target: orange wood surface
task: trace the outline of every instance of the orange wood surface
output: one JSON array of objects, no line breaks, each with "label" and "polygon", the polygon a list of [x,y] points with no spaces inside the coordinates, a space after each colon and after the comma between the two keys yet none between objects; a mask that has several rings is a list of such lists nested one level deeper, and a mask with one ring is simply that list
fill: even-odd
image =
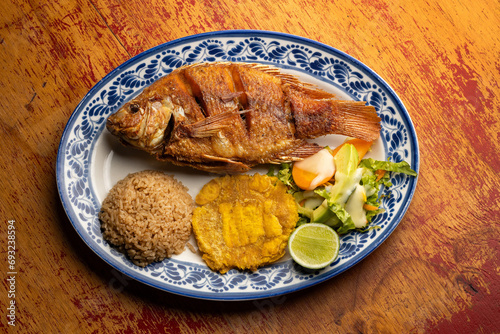
[{"label": "orange wood surface", "polygon": [[[500,108],[499,91],[500,71],[500,3],[496,0],[458,1],[395,0],[320,1],[279,0],[231,1],[63,0],[5,0],[0,3],[0,126],[2,138],[0,194],[2,274],[0,330],[11,333],[412,333],[500,333],[500,175]],[[227,29],[258,29],[289,33],[326,43],[362,61],[388,82],[402,100],[412,118],[419,139],[421,164],[418,186],[409,210],[394,233],[371,255],[346,272],[312,288],[270,299],[240,302],[214,302],[188,298],[160,291],[123,276],[95,255],[78,236],[64,212],[57,192],[55,166],[59,141],[69,117],[84,95],[104,76],[132,56],[164,42],[194,34]],[[8,220],[16,221],[16,326],[8,325]]]}]

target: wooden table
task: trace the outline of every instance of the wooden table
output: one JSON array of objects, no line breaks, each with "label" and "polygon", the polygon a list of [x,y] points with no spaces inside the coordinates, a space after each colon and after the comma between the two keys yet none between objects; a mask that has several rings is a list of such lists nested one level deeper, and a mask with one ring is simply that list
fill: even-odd
[{"label": "wooden table", "polygon": [[[500,333],[499,227],[500,219],[500,123],[499,102],[500,6],[498,1],[397,1],[375,0],[346,2],[312,1],[143,1],[80,0],[72,1],[7,0],[0,3],[0,103],[2,140],[1,197],[1,243],[3,282],[0,294],[2,331],[25,333],[196,333],[287,333],[294,332],[329,333]],[[90,88],[117,66],[141,52],[162,43],[193,34],[228,29],[259,29],[295,34],[328,44],[362,61],[386,80],[403,100],[416,127],[420,146],[421,166],[417,190],[408,211],[395,232],[371,255],[348,271],[312,288],[270,299],[239,302],[217,302],[192,299],[160,291],[123,276],[94,254],[75,232],[62,207],[56,185],[55,164],[59,141],[71,113]],[[10,295],[8,251],[9,225],[15,226],[15,297]],[[8,324],[11,300],[16,306],[14,327]]]}]

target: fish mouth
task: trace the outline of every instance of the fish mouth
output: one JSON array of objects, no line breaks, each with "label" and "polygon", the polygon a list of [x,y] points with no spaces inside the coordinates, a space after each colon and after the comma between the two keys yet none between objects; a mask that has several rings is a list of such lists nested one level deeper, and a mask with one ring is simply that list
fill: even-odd
[{"label": "fish mouth", "polygon": [[106,121],[106,128],[110,133],[114,135],[118,135],[118,128],[115,121],[112,119],[115,114],[113,114],[109,116]]},{"label": "fish mouth", "polygon": [[111,115],[110,115],[106,121],[106,127],[108,131],[112,134],[121,138],[128,137],[128,128],[124,127],[122,123],[118,118],[116,115],[118,114],[116,113]]},{"label": "fish mouth", "polygon": [[128,117],[127,113],[121,109],[115,113],[107,117],[106,123],[106,127],[109,132],[113,135],[117,136],[122,142],[126,142],[133,146],[139,146],[138,143],[142,133],[144,132],[145,122],[141,122],[136,119],[132,119]]}]

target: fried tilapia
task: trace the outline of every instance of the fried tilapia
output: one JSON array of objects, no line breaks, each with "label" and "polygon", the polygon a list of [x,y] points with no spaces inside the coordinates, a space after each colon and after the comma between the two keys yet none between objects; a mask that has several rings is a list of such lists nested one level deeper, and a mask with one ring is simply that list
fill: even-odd
[{"label": "fried tilapia", "polygon": [[370,141],[379,137],[380,120],[374,108],[361,101],[343,101],[336,99],[334,95],[318,89],[314,86],[300,81],[292,75],[281,73],[277,68],[256,64],[226,62],[222,63],[203,63],[181,67],[155,82],[115,113],[108,117],[106,125],[110,132],[120,138],[122,142],[154,154],[158,159],[211,172],[243,172],[258,164],[298,161],[319,151],[321,147],[306,140],[329,134],[339,134]]},{"label": "fried tilapia", "polygon": [[298,219],[297,207],[293,196],[287,193],[287,187],[275,177],[264,175],[256,174],[252,175],[229,175],[213,179],[205,185],[196,197],[196,202],[199,206],[194,210],[192,225],[199,249],[203,253],[203,258],[210,268],[223,274],[233,268],[246,269],[254,271],[259,267],[278,260],[284,255],[288,239],[295,226]]}]

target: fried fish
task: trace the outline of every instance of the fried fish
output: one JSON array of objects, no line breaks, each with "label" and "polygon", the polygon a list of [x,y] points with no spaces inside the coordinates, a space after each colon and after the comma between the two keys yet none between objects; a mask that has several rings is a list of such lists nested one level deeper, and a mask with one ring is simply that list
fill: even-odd
[{"label": "fried fish", "polygon": [[154,154],[158,159],[211,172],[243,172],[258,164],[298,161],[319,151],[322,147],[306,141],[327,134],[339,134],[370,141],[379,137],[380,120],[374,108],[361,101],[340,101],[332,94],[318,89],[314,86],[300,81],[294,76],[280,72],[277,68],[256,64],[226,62],[222,63],[202,63],[181,67],[155,82],[115,113],[108,117],[106,127],[113,134],[120,138],[122,142]]},{"label": "fried fish", "polygon": [[205,185],[196,197],[196,202],[199,206],[194,210],[192,224],[199,249],[202,253],[202,257],[210,268],[223,274],[233,268],[254,271],[259,267],[277,260],[284,255],[288,239],[295,226],[298,219],[297,207],[293,196],[287,192],[287,187],[276,178],[265,175],[256,174],[252,176],[246,175],[229,175],[213,179]]}]

